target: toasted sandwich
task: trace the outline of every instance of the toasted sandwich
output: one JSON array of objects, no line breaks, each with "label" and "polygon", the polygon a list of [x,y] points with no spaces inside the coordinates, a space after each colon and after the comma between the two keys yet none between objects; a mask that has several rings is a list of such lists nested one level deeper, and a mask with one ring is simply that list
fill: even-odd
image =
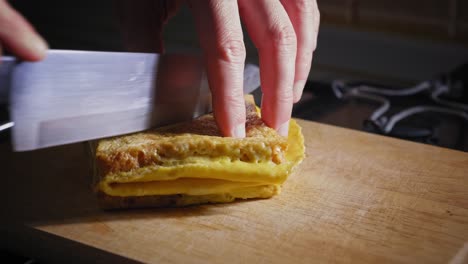
[{"label": "toasted sandwich", "polygon": [[290,120],[289,137],[282,137],[274,130],[265,125],[260,116],[259,110],[255,105],[252,97],[248,97],[246,101],[247,118],[246,127],[246,137],[241,139],[222,136],[211,113],[189,122],[169,126],[134,134],[99,140],[95,149],[95,188],[100,206],[105,209],[172,206],[183,206],[207,203],[220,203],[231,202],[237,199],[268,198],[280,192],[281,186],[294,169],[304,158],[304,142],[300,127],[294,120]]}]

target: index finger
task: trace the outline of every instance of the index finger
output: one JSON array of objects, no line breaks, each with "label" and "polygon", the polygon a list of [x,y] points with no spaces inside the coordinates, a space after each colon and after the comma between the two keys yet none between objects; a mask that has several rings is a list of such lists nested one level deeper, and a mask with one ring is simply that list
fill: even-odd
[{"label": "index finger", "polygon": [[198,0],[190,2],[193,14],[194,15],[201,46],[203,50],[210,88],[213,96],[213,105],[215,117],[218,125],[223,135],[241,138],[245,137],[245,103],[243,95],[243,72],[246,54],[243,37],[238,8],[237,1]]},{"label": "index finger", "polygon": [[311,67],[312,57],[317,44],[317,38],[320,20],[320,13],[318,9],[317,2],[314,0],[298,0],[294,1],[282,0],[281,1],[293,25],[297,38],[297,50],[295,74],[295,78],[293,90],[294,98],[294,102],[298,102],[300,100],[304,86],[308,78]]},{"label": "index finger", "polygon": [[259,52],[260,66],[261,86],[263,94],[262,101],[262,118],[267,125],[277,130],[280,135],[287,136],[292,111],[293,101],[293,88],[297,42],[295,32],[292,24],[284,8],[278,0],[257,0],[253,1],[245,0],[239,1],[241,15],[251,38]]},{"label": "index finger", "polygon": [[33,61],[41,60],[46,56],[47,48],[48,48],[46,42],[41,38],[30,24],[26,20],[26,19],[13,9],[6,1],[0,0],[0,43],[1,43],[16,55],[23,59]]}]

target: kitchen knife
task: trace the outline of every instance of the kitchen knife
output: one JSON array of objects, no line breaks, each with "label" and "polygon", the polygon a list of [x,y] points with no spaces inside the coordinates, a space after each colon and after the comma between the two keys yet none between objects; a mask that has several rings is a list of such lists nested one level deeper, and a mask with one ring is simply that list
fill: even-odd
[{"label": "kitchen knife", "polygon": [[[24,151],[141,131],[153,127],[189,120],[211,111],[211,97],[206,76],[200,58],[192,55],[174,54],[165,55],[142,53],[104,52],[50,50],[45,60],[38,62],[23,62],[11,57],[2,57],[0,68],[0,97],[4,98],[8,93],[11,121],[3,127],[13,126],[13,146],[15,151]],[[247,65],[244,74],[244,93],[249,93],[258,88],[260,84],[258,67],[254,65]]]}]

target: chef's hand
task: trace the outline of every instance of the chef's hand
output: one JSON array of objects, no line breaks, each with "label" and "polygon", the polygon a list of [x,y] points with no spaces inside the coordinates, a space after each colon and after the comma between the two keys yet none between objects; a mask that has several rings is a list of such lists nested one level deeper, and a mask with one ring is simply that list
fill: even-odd
[{"label": "chef's hand", "polygon": [[245,108],[243,94],[243,71],[246,54],[241,26],[241,20],[245,25],[250,36],[258,50],[260,63],[261,83],[263,95],[261,109],[263,121],[270,127],[274,128],[282,135],[286,136],[288,132],[288,126],[292,111],[293,102],[299,101],[310,70],[313,53],[316,47],[319,23],[319,11],[315,0],[240,0],[236,1],[202,0],[189,0],[189,5],[194,15],[201,46],[204,52],[210,86],[212,90],[214,111],[217,122],[224,135],[238,137],[245,137]]},{"label": "chef's hand", "polygon": [[[291,116],[293,102],[297,102],[300,98],[311,67],[312,55],[315,50],[319,23],[319,11],[315,0],[187,0],[194,16],[200,41],[204,54],[209,81],[213,96],[214,113],[219,127],[225,136],[245,137],[245,107],[243,93],[243,72],[246,53],[241,26],[241,19],[259,52],[260,61],[261,83],[263,93],[262,108],[262,117],[267,125],[278,130],[279,134],[286,135],[288,131],[288,123]],[[119,0],[120,4],[122,27],[127,48],[134,51],[163,51],[162,38],[162,28],[165,23],[177,10],[183,0],[148,0],[133,1]]]},{"label": "chef's hand", "polygon": [[38,34],[30,24],[4,0],[0,0],[0,56],[2,52],[2,45],[6,46],[16,55],[24,60],[35,61],[43,59],[46,55],[48,47],[46,43]]}]

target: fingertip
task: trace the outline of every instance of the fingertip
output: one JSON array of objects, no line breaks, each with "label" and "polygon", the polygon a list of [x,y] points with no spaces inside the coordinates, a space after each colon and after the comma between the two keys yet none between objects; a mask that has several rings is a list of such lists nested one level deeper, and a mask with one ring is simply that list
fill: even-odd
[{"label": "fingertip", "polygon": [[5,46],[7,46],[13,54],[25,61],[39,61],[43,59],[47,56],[48,45],[37,33],[33,32],[23,32],[22,34],[18,34],[18,36],[8,37],[10,38],[5,39]]},{"label": "fingertip", "polygon": [[263,96],[262,98],[261,111],[262,119],[265,124],[269,127],[276,130],[280,136],[288,136],[289,125],[289,121],[291,117],[292,109],[292,104],[293,100],[292,96],[286,96],[279,100],[273,100],[270,98]]},{"label": "fingertip", "polygon": [[42,60],[47,54],[48,46],[46,42],[35,30],[24,17],[15,10],[5,1],[0,1],[0,19],[2,22],[2,27],[0,27],[0,37],[2,44],[18,57],[24,60],[31,61],[35,61]]},{"label": "fingertip", "polygon": [[44,39],[37,35],[29,36],[29,40],[24,41],[25,45],[25,49],[24,54],[19,54],[26,60],[35,61],[39,61],[43,59],[47,56],[48,46],[47,42]]},{"label": "fingertip", "polygon": [[212,93],[213,99],[213,104],[214,116],[218,127],[222,135],[226,137],[244,138],[246,134],[245,130],[246,116],[246,112],[245,101],[242,93],[236,96],[223,96],[223,91],[216,91],[216,90]]},{"label": "fingertip", "polygon": [[289,126],[289,120],[287,121],[282,124],[281,124],[277,130],[278,134],[282,136],[286,137],[288,136]]},{"label": "fingertip", "polygon": [[229,136],[236,138],[245,138],[246,136],[245,124],[240,124],[236,126],[231,130],[231,135]]}]

